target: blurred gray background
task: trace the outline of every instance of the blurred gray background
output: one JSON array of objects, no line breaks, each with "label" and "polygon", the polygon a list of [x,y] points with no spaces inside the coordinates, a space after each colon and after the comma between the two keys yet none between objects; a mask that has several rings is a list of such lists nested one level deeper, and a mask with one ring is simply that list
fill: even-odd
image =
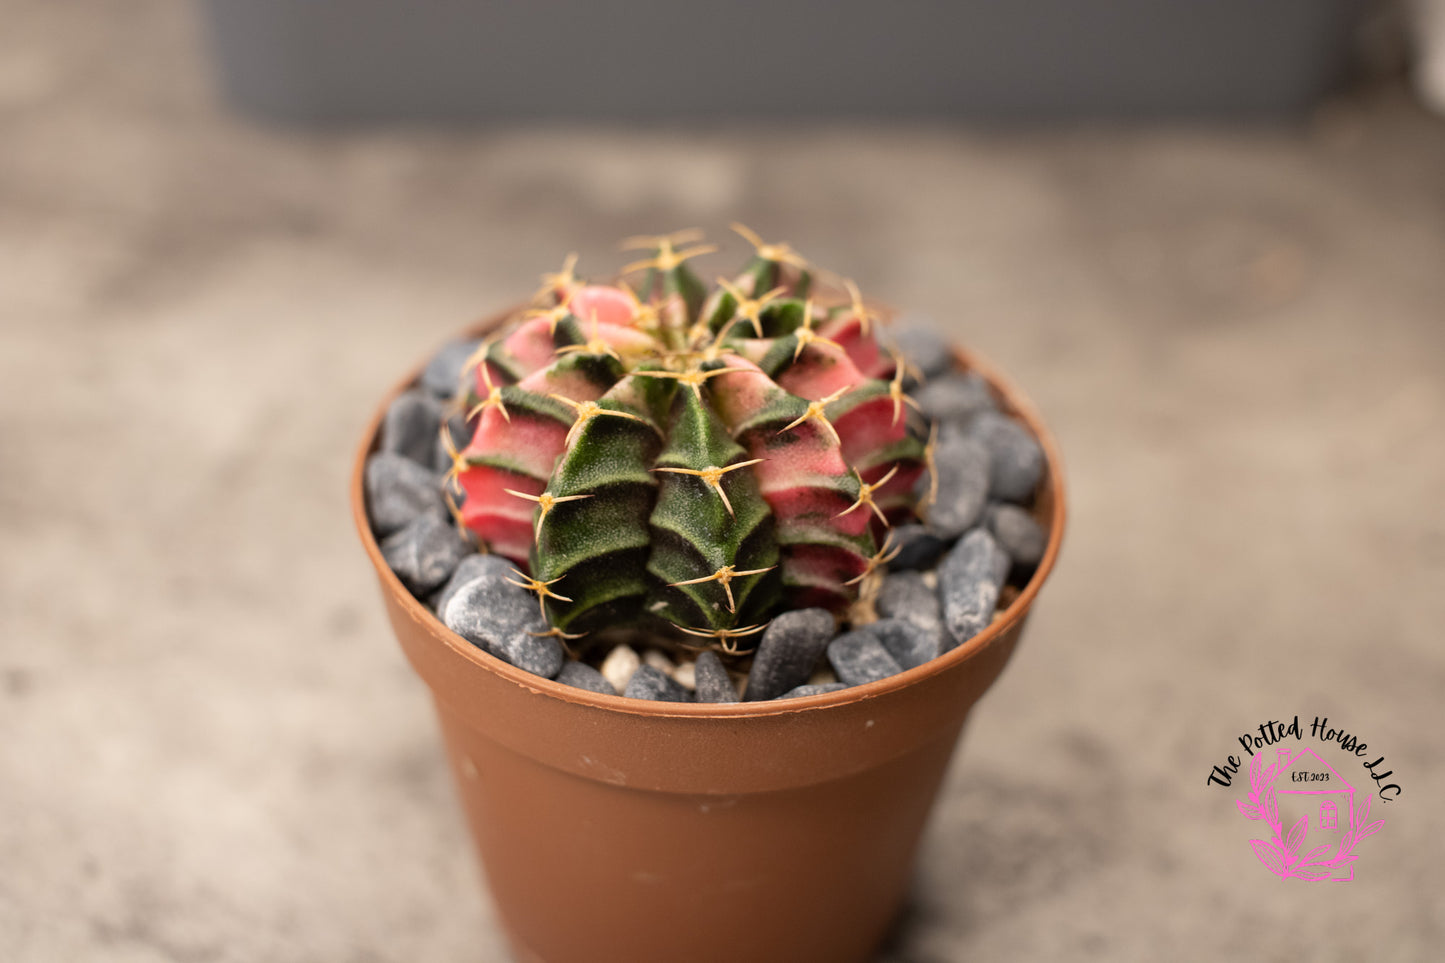
[{"label": "blurred gray background", "polygon": [[[346,509],[346,476],[364,424],[384,389],[460,326],[523,295],[571,249],[599,276],[617,269],[620,236],[741,220],[858,279],[866,291],[937,321],[1006,369],[1038,403],[1065,451],[1072,517],[1063,556],[1012,666],[975,715],[923,848],[914,903],[883,958],[891,963],[992,959],[1435,959],[1444,940],[1441,706],[1445,661],[1445,128],[1395,79],[1360,80],[1243,122],[1248,111],[1184,111],[1145,127],[1108,118],[1107,103],[1054,125],[967,127],[950,120],[704,121],[630,128],[607,123],[270,125],[223,107],[199,8],[163,0],[0,0],[0,958],[9,961],[490,961],[507,959],[450,788],[426,695],[391,638]],[[1384,754],[1404,789],[1348,886],[1282,883],[1256,864],[1232,793],[1204,783],[1246,729],[1292,714],[1329,716]],[[735,63],[700,27],[698,51]]]},{"label": "blurred gray background", "polygon": [[1306,109],[1341,73],[1353,32],[1369,7],[1367,0],[1222,0],[1164,3],[1151,0],[951,0],[890,0],[737,0],[722,5],[675,0],[629,0],[624,4],[560,0],[507,3],[408,0],[203,0],[222,85],[234,102],[256,115],[285,120],[503,119],[695,119],[722,117],[961,117],[1010,121],[1100,116],[1277,115]]}]

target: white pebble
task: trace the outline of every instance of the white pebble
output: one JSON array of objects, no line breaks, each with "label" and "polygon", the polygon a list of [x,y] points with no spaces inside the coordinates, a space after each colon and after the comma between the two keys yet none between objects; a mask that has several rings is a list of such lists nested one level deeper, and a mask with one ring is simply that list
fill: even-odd
[{"label": "white pebble", "polygon": [[695,662],[688,661],[677,665],[671,674],[673,679],[690,691],[696,689],[695,668]]},{"label": "white pebble", "polygon": [[623,692],[634,674],[641,665],[641,660],[636,651],[629,646],[622,644],[615,647],[604,660],[600,667],[600,672],[618,693]]},{"label": "white pebble", "polygon": [[830,666],[824,664],[814,671],[808,680],[808,685],[821,685],[834,683],[840,681]]},{"label": "white pebble", "polygon": [[663,651],[656,649],[648,649],[642,656],[642,663],[651,666],[666,675],[671,675],[677,666]]}]

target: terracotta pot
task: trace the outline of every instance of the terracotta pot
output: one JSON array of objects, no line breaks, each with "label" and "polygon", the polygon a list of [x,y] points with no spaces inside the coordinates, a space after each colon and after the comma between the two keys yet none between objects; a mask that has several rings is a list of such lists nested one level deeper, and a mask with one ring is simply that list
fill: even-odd
[{"label": "terracotta pot", "polygon": [[931,662],[888,679],[826,695],[783,701],[721,705],[658,703],[598,695],[539,678],[500,661],[455,635],[407,591],[384,563],[367,521],[361,480],[365,458],[373,449],[385,402],[367,429],[350,482],[353,518],[378,576],[390,621],[411,664],[431,689],[457,787],[490,889],[516,955],[522,961],[748,963],[865,960],[876,950],[906,894],[919,837],[969,711],[998,676],[1018,642],[1032,604],[1057,557],[1066,518],[1057,447],[1024,397],[965,351],[959,362],[989,379],[1003,406],[1021,418],[1043,445],[1049,466],[1035,508],[1050,534],[1046,555],[1027,587],[983,633]]}]

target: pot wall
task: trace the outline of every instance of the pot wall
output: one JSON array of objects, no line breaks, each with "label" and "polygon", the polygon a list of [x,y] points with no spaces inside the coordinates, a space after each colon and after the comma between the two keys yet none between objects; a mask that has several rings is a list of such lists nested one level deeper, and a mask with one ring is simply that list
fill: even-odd
[{"label": "pot wall", "polygon": [[908,889],[913,853],[959,732],[957,725],[900,759],[850,776],[777,792],[704,795],[637,790],[574,776],[510,752],[440,709],[452,766],[487,881],[519,956],[551,961],[735,961],[864,960],[882,938]]}]

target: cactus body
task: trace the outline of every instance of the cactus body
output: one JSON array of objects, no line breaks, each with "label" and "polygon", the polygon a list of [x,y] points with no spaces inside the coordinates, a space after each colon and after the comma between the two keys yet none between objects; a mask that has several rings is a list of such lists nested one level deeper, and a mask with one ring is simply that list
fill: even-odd
[{"label": "cactus body", "polygon": [[823,307],[806,299],[812,280],[801,259],[783,245],[764,245],[749,234],[759,253],[734,280],[709,289],[685,263],[702,248],[677,252],[678,237],[650,239],[653,249],[637,287],[579,283],[569,269],[548,277],[538,303],[480,349],[466,373],[469,440],[448,481],[466,494],[457,518],[489,550],[509,558],[541,599],[553,628],[569,634],[610,626],[677,627],[689,642],[739,652],[782,607],[846,608],[883,553],[889,525],[913,518],[913,486],[923,468],[923,430],[909,412],[893,358],[880,350],[862,299]]}]

